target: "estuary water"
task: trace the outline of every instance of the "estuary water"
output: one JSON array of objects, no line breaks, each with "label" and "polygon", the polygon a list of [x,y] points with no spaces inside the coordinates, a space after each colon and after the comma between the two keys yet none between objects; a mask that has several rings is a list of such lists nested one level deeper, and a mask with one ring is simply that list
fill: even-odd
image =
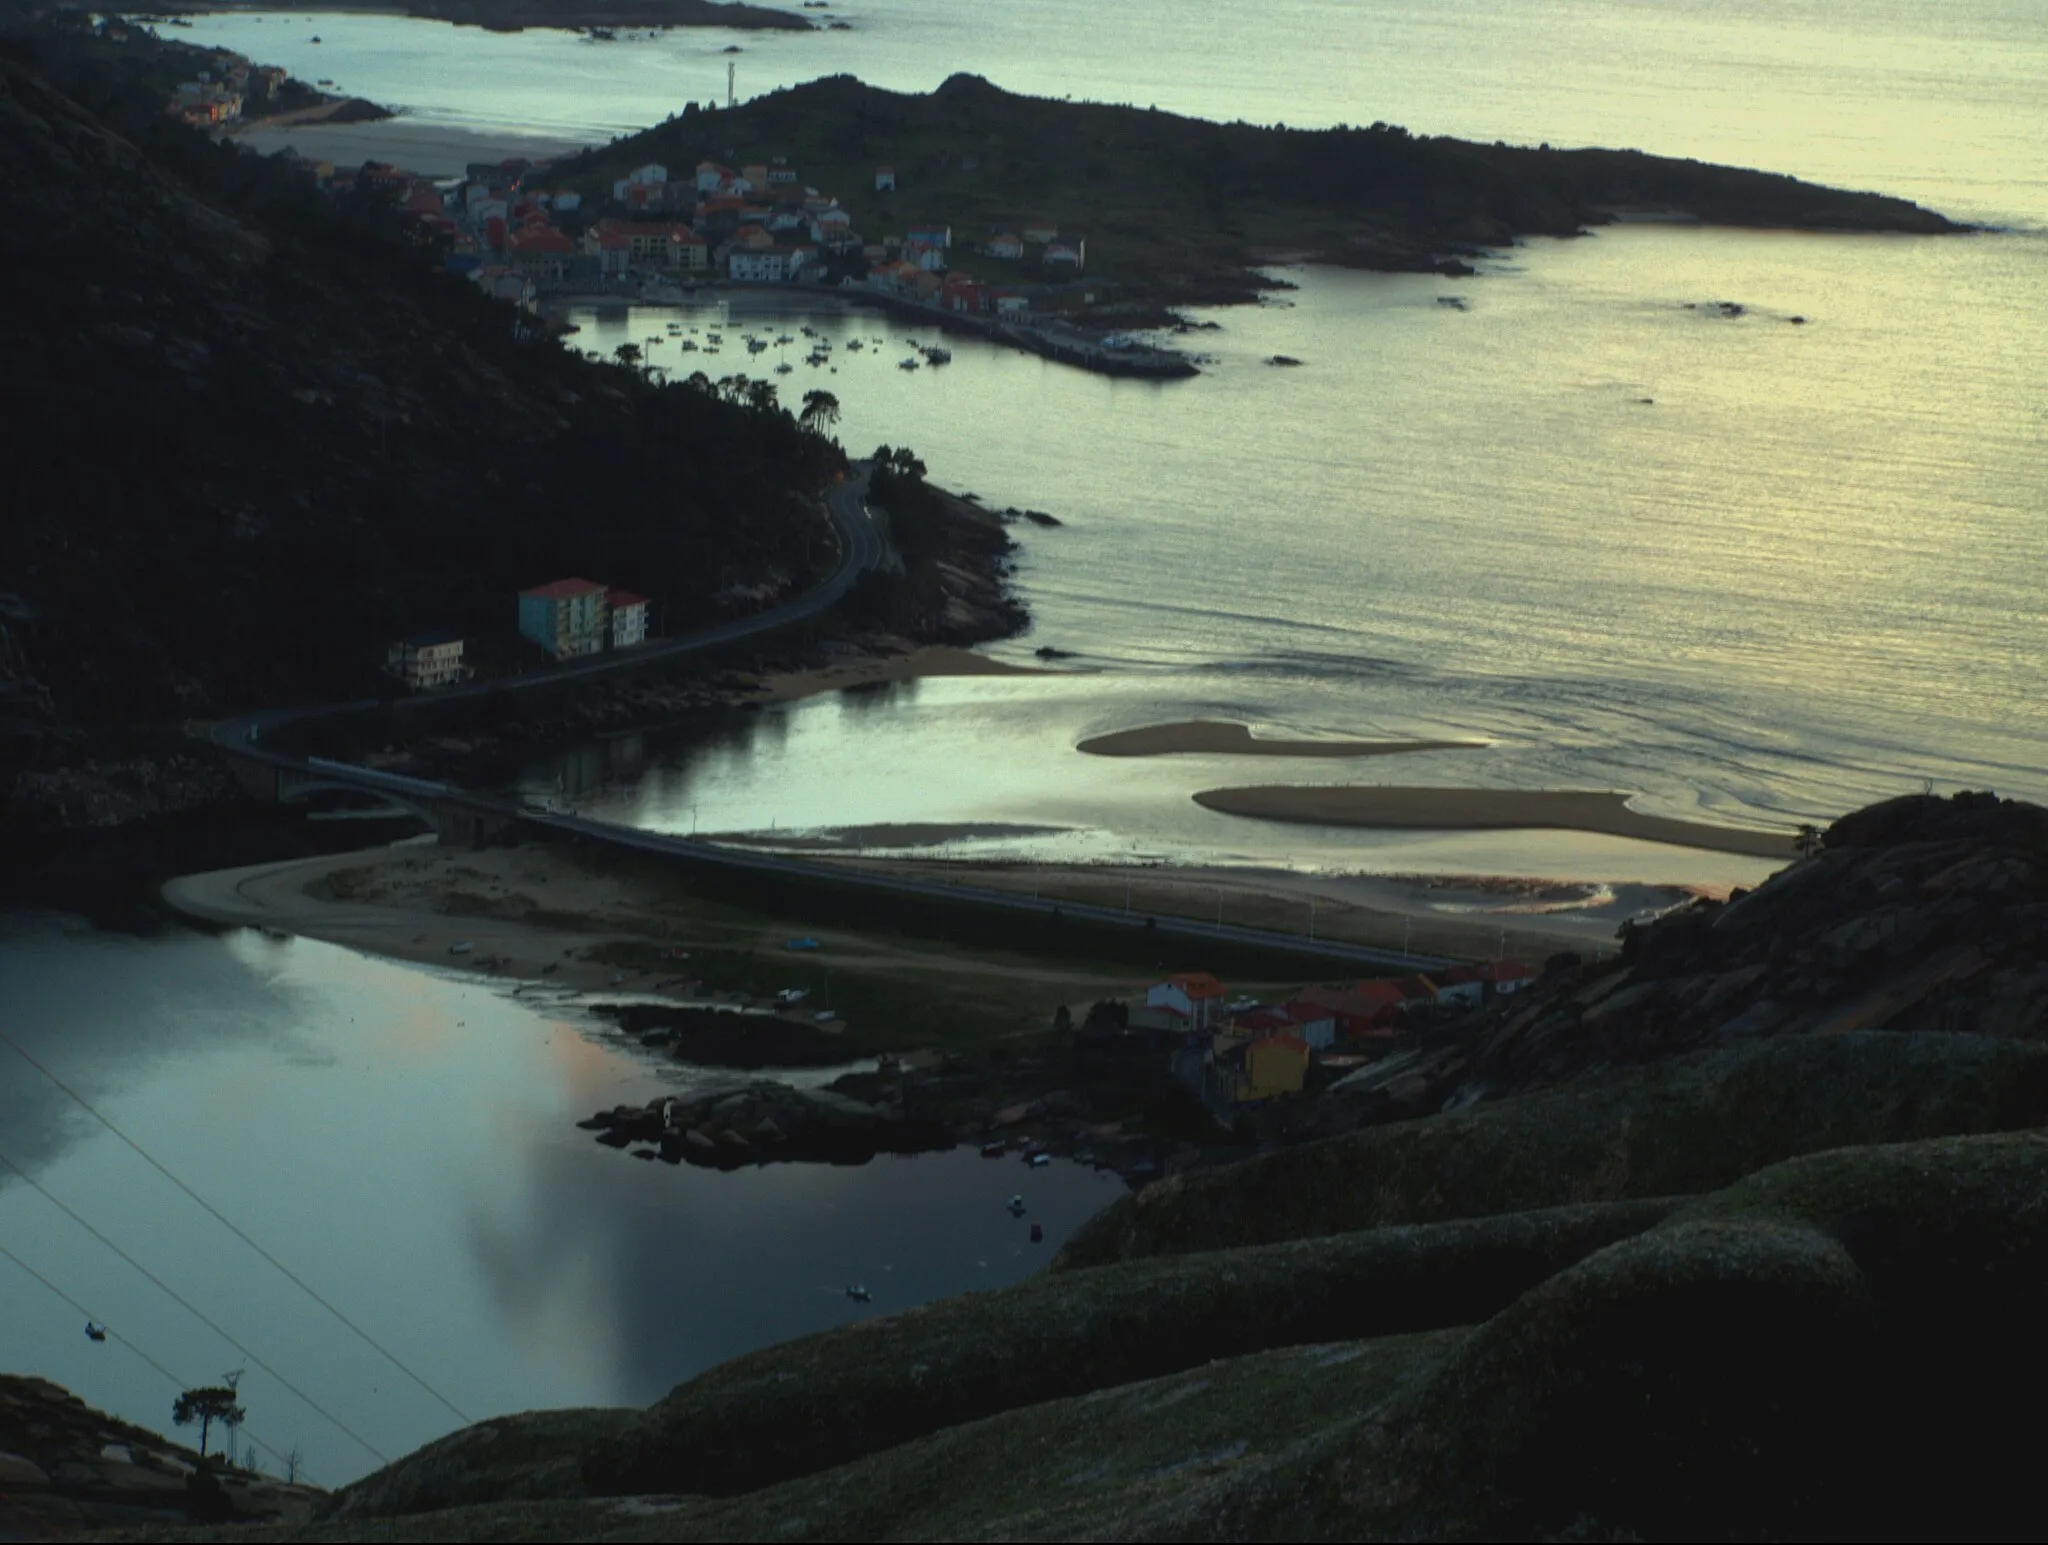
[{"label": "estuary water", "polygon": [[[965,1290],[1010,1284],[1040,1267],[1076,1225],[1122,1190],[1119,1180],[1063,1162],[1028,1173],[966,1150],[852,1166],[780,1165],[722,1173],[634,1161],[572,1125],[592,1111],[686,1087],[693,1081],[565,1005],[514,1000],[506,983],[391,964],[314,942],[175,931],[150,938],[108,934],[54,914],[0,913],[6,1033],[82,1099],[82,1104],[0,1044],[0,1370],[48,1377],[114,1414],[165,1432],[177,1391],[241,1368],[247,1431],[266,1470],[296,1446],[317,1483],[336,1486],[461,1424],[453,1412],[299,1290],[84,1108],[88,1104],[471,1418],[545,1407],[644,1405],[696,1372],[756,1347]],[[114,1332],[104,1344],[82,1334],[87,1313]],[[1012,1191],[1028,1196],[1022,1223],[1002,1206]],[[871,1305],[845,1297],[855,1282],[871,1290]]]},{"label": "estuary water", "polygon": [[[885,333],[893,350],[779,378],[788,400],[816,385],[838,396],[848,448],[908,443],[947,485],[1059,516],[1063,529],[1020,528],[1019,586],[1036,626],[999,655],[1070,649],[1082,674],[1051,682],[926,682],[848,710],[815,703],[780,712],[742,771],[673,760],[707,825],[724,829],[909,819],[1058,820],[1087,851],[1522,870],[1599,867],[1644,878],[1726,880],[1730,863],[1670,849],[1558,852],[1548,839],[1390,839],[1225,821],[1188,805],[1193,790],[1227,783],[1359,781],[1621,789],[1654,812],[1780,827],[1930,784],[2047,798],[2048,352],[2048,12],[2026,0],[1855,4],[1296,0],[1192,21],[1164,0],[971,8],[950,0],[879,0],[835,10],[854,30],[798,36],[682,32],[606,44],[373,17],[211,17],[192,30],[449,124],[605,136],[721,93],[731,44],[743,95],[834,71],[916,91],[968,69],[1010,88],[1298,125],[1381,119],[1484,139],[1638,145],[1902,194],[1993,229],[1939,241],[1628,225],[1502,252],[1471,281],[1292,270],[1274,304],[1201,313],[1218,328],[1177,340],[1210,356],[1198,380],[1118,383],[961,340],[945,370],[894,370],[905,328],[819,319],[828,336]],[[1185,716],[1238,718],[1269,734],[1481,737],[1491,750],[1356,764],[1178,759],[1170,769],[1092,766],[1071,751],[1080,734]],[[578,319],[595,350],[662,332],[660,315]],[[688,817],[678,800],[615,789],[609,811],[673,829]],[[657,344],[651,357],[674,371],[705,363]]]}]

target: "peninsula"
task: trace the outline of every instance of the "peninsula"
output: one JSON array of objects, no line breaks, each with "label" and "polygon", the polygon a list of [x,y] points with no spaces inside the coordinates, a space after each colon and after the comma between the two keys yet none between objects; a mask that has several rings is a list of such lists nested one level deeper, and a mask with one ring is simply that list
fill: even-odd
[{"label": "peninsula", "polygon": [[[322,0],[321,11],[407,16],[508,33],[534,28],[579,31],[587,29],[717,27],[745,30],[815,30],[811,21],[793,12],[731,0]],[[180,15],[228,11],[249,12],[299,11],[297,7],[274,0],[173,0],[154,9],[165,14]]]},{"label": "peninsula", "polygon": [[789,187],[827,190],[844,210],[851,254],[909,232],[940,232],[950,271],[998,288],[1032,288],[1032,313],[1087,312],[1108,328],[1162,320],[1161,307],[1247,300],[1276,285],[1261,266],[1310,261],[1377,270],[1470,274],[1470,258],[1532,235],[1573,236],[1634,211],[1713,224],[1852,232],[1949,233],[1962,227],[1904,199],[1823,187],[1786,176],[1622,150],[1530,148],[1417,135],[1389,123],[1311,130],[1218,123],[1134,107],[1052,101],[1005,91],[978,76],[957,74],[924,96],[883,90],[846,75],[821,79],[716,111],[688,103],[669,121],[556,166],[555,176],[592,197],[647,165],[717,173],[728,159],[778,170]]}]

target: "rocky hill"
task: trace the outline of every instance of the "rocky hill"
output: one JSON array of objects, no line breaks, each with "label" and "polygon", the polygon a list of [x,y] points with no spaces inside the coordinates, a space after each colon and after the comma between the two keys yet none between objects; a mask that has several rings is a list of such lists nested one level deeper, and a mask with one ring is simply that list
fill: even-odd
[{"label": "rocky hill", "polygon": [[687,615],[719,584],[801,572],[821,484],[844,464],[840,451],[780,410],[650,383],[626,367],[588,363],[456,277],[379,201],[329,203],[300,171],[183,130],[104,53],[66,51],[61,86],[36,68],[48,49],[18,38],[0,65],[0,257],[19,279],[0,337],[0,405],[10,444],[8,539],[0,576],[0,783],[12,773],[159,745],[188,715],[373,692],[387,642],[429,625],[508,637],[516,589],[564,574],[587,574],[636,589]]},{"label": "rocky hill", "polygon": [[[690,1380],[649,1409],[507,1416],[452,1435],[339,1494],[323,1522],[248,1537],[326,1539],[1581,1538],[2035,1534],[2048,1524],[2013,1398],[2048,1373],[2048,1035],[2017,984],[2040,975],[2048,810],[1965,796],[1893,801],[1837,822],[1819,853],[1723,908],[1697,908],[1642,932],[1617,971],[1560,977],[1467,1052],[1469,1076],[1524,1080],[1447,1112],[1388,1122],[1152,1186],[1086,1226],[1046,1276],[760,1350]],[[1592,1026],[1573,1004],[1590,1008],[1650,987]]]},{"label": "rocky hill", "polygon": [[[1126,300],[1162,302],[1248,298],[1261,282],[1247,265],[1308,259],[1390,271],[1466,271],[1461,256],[1527,235],[1572,235],[1626,207],[1725,224],[1830,230],[1941,233],[1958,229],[1943,217],[1897,198],[1825,188],[1789,177],[1623,150],[1528,148],[1413,135],[1388,123],[1314,130],[1210,122],[1141,108],[1048,100],[1009,93],[976,76],[956,75],[926,96],[886,91],[840,75],[747,101],[730,115],[685,104],[677,117],[568,164],[592,194],[651,159],[678,171],[706,160],[786,158],[804,182],[840,197],[861,231],[876,239],[921,224],[951,224],[958,261],[994,280],[1040,279],[1038,267],[975,258],[972,247],[1032,216],[1087,238],[1087,276],[1117,282]],[[876,164],[894,167],[895,191],[874,190]]]}]

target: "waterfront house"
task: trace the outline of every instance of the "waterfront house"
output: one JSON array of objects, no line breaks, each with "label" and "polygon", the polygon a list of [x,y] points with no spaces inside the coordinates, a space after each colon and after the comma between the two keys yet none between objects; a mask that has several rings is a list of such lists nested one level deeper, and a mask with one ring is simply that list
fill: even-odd
[{"label": "waterfront house", "polygon": [[633,169],[628,176],[628,182],[638,185],[665,185],[669,179],[666,167],[656,163],[650,163]]},{"label": "waterfront house", "polygon": [[715,194],[733,175],[731,168],[712,161],[704,161],[697,165],[695,173],[695,187],[700,194]]},{"label": "waterfront house", "polygon": [[767,182],[772,185],[792,185],[798,181],[798,173],[785,165],[777,165],[770,168],[767,175]]},{"label": "waterfront house", "polygon": [[604,648],[606,587],[590,580],[567,578],[523,591],[518,596],[519,632],[559,660],[599,653]]},{"label": "waterfront house", "polygon": [[1148,1007],[1171,1007],[1186,1015],[1190,1029],[1198,1032],[1209,1030],[1219,1022],[1226,993],[1222,985],[1211,973],[1178,973],[1148,988],[1145,1001]]},{"label": "waterfront house", "polygon": [[1358,982],[1346,987],[1308,987],[1296,996],[1295,1002],[1329,1014],[1334,1020],[1337,1034],[1346,1039],[1394,1033],[1402,1023],[1407,999],[1401,989],[1386,979],[1372,979]]},{"label": "waterfront house", "polygon": [[891,166],[884,165],[876,167],[874,183],[875,191],[894,191],[897,187],[895,169]]},{"label": "waterfront house", "polygon": [[1281,1033],[1254,1039],[1243,1049],[1243,1078],[1237,1092],[1239,1100],[1252,1101],[1301,1094],[1312,1052],[1308,1042],[1297,1034]]},{"label": "waterfront house", "polygon": [[908,229],[905,238],[906,243],[936,248],[943,251],[951,246],[951,227],[944,225],[927,225]]},{"label": "waterfront house", "polygon": [[388,651],[385,671],[416,691],[429,690],[466,679],[472,673],[463,663],[464,639],[459,635],[443,629],[415,635],[393,644]]},{"label": "waterfront house", "polygon": [[1070,237],[1052,241],[1047,244],[1043,257],[1044,264],[1049,269],[1058,269],[1077,274],[1085,267],[1086,238]]},{"label": "waterfront house", "polygon": [[1334,1012],[1308,1001],[1296,998],[1282,1005],[1282,1011],[1292,1025],[1291,1033],[1303,1039],[1313,1051],[1324,1051],[1334,1046],[1337,1036],[1337,1021]]},{"label": "waterfront house", "polygon": [[1055,241],[1059,236],[1059,228],[1055,222],[1039,218],[1023,221],[1020,228],[1023,242],[1034,245],[1044,245]]},{"label": "waterfront house", "polygon": [[991,309],[989,285],[956,272],[947,275],[939,294],[939,303],[944,310],[966,314],[981,314]]},{"label": "waterfront house", "polygon": [[648,633],[648,621],[651,604],[649,598],[622,589],[611,589],[605,594],[611,620],[611,648],[618,649],[631,647],[644,641]]},{"label": "waterfront house", "polygon": [[902,249],[903,260],[925,271],[935,273],[943,271],[949,265],[946,249],[912,241],[906,241]]},{"label": "waterfront house", "polygon": [[985,254],[994,258],[1008,260],[1020,260],[1024,253],[1024,243],[1021,237],[1015,233],[1002,233],[991,238],[984,247]]},{"label": "waterfront house", "polygon": [[779,246],[771,244],[765,247],[730,246],[725,253],[729,278],[735,282],[784,283],[795,277],[803,266],[808,255],[806,249]]},{"label": "waterfront house", "polygon": [[585,232],[581,242],[583,254],[598,259],[598,272],[601,277],[621,276],[627,273],[631,263],[631,239],[621,230],[604,228],[614,222],[601,222]]},{"label": "waterfront house", "polygon": [[549,225],[531,224],[511,233],[506,245],[508,259],[516,271],[536,279],[561,279],[566,272],[569,262],[576,252],[575,242]]},{"label": "waterfront house", "polygon": [[991,292],[991,308],[999,318],[1012,321],[1023,321],[1029,317],[1030,308],[1027,298],[1015,290],[997,289]]}]

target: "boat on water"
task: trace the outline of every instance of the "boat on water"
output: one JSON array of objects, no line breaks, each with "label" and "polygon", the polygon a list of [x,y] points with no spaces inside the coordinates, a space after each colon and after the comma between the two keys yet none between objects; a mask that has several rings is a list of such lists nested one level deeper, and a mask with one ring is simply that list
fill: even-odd
[{"label": "boat on water", "polygon": [[778,364],[775,368],[775,373],[782,374],[788,374],[792,372],[793,368],[790,364],[784,362]]},{"label": "boat on water", "polygon": [[907,357],[900,361],[898,368],[907,371],[913,371],[920,368],[920,361],[914,357]]},{"label": "boat on water", "polygon": [[862,340],[856,338],[848,341],[846,346],[849,351],[861,351],[865,346]]},{"label": "boat on water", "polygon": [[924,352],[926,361],[930,364],[936,366],[950,363],[953,357],[949,349],[938,346],[929,346]]}]

